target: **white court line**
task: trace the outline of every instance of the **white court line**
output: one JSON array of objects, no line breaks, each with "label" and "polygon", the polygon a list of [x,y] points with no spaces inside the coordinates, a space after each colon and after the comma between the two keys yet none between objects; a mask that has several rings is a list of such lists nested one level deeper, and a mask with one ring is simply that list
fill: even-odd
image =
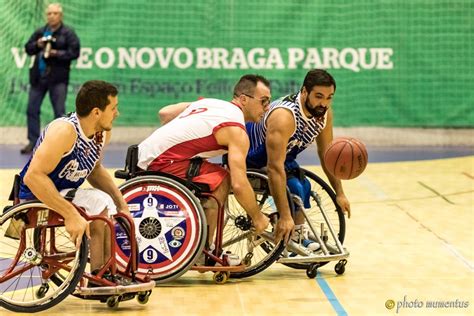
[{"label": "white court line", "polygon": [[450,244],[446,242],[444,242],[445,245],[447,249],[465,265],[472,271],[470,272],[474,272],[474,266],[472,262],[471,262],[462,255],[455,247]]},{"label": "white court line", "polygon": [[239,300],[243,313],[244,316],[247,315],[248,315],[248,313],[245,309],[245,307],[243,302],[241,293],[240,289],[239,284],[235,284],[237,285],[237,291],[239,299]]},{"label": "white court line", "polygon": [[387,200],[389,197],[378,185],[365,176],[360,176],[358,180],[361,184],[379,200]]}]

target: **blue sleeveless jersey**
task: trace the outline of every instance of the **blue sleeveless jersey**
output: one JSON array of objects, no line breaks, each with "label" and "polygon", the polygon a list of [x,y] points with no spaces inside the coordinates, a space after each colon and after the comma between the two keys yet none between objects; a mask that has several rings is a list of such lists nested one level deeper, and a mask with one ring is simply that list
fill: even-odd
[{"label": "blue sleeveless jersey", "polygon": [[300,93],[289,95],[274,101],[270,106],[269,110],[265,115],[260,122],[256,123],[250,122],[245,124],[250,141],[250,147],[247,159],[247,166],[250,168],[261,168],[267,165],[266,140],[266,120],[273,110],[280,108],[288,109],[292,114],[295,121],[296,128],[287,145],[286,154],[285,166],[292,168],[291,166],[297,166],[295,160],[298,154],[314,142],[316,138],[324,128],[326,124],[327,113],[324,117],[319,119],[313,118],[307,118],[303,112],[299,100]]},{"label": "blue sleeveless jersey", "polygon": [[[86,137],[79,123],[76,113],[72,113],[69,117],[64,117],[56,119],[70,123],[75,129],[77,137],[73,147],[68,153],[64,154],[58,165],[48,176],[55,185],[58,191],[70,188],[77,188],[82,184],[92,171],[98,161],[105,142],[105,132],[96,133],[92,139]],[[21,180],[19,197],[22,199],[34,199],[35,197],[28,187],[23,183],[23,179],[31,163],[31,158],[20,173]],[[40,136],[37,142],[33,152],[34,153],[37,147],[41,144],[44,139],[48,126],[47,126]]]}]

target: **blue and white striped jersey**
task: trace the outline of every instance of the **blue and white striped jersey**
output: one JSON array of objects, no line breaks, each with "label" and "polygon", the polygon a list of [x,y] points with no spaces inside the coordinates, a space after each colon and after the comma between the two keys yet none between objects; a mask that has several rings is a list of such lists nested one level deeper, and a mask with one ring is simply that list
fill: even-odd
[{"label": "blue and white striped jersey", "polygon": [[[59,191],[70,188],[78,188],[90,174],[99,160],[101,152],[105,143],[105,132],[97,132],[92,139],[88,138],[82,130],[76,113],[72,113],[69,117],[63,117],[58,119],[69,123],[74,126],[77,136],[74,146],[69,152],[64,154],[62,158],[54,170],[48,175]],[[23,179],[28,169],[31,162],[31,158],[20,173],[21,181],[19,199],[34,199],[35,197],[28,187],[23,183]],[[43,131],[35,146],[34,151],[43,141],[49,124]]]},{"label": "blue and white striped jersey", "polygon": [[245,124],[250,140],[250,147],[247,159],[247,166],[251,168],[261,168],[267,165],[267,157],[265,141],[266,141],[266,121],[272,111],[278,108],[284,108],[290,110],[295,121],[295,130],[289,140],[287,147],[285,164],[295,160],[298,154],[308,147],[316,138],[325,127],[327,118],[327,113],[320,119],[306,117],[302,109],[299,99],[300,93],[288,95],[272,102],[269,110],[265,115],[260,122],[256,123],[250,122]]}]

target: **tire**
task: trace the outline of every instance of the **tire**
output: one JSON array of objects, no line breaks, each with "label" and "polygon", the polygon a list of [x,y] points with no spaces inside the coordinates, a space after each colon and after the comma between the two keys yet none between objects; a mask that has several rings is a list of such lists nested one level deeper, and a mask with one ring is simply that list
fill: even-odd
[{"label": "tire", "polygon": [[[176,279],[187,271],[196,261],[204,248],[207,237],[207,221],[200,202],[190,190],[177,181],[163,176],[151,175],[137,177],[127,181],[119,187],[129,207],[135,222],[137,243],[139,253],[138,270],[138,275],[147,275],[157,283],[164,283]],[[123,231],[116,225],[117,263],[124,268],[130,255],[129,250],[121,237]]]},{"label": "tire", "polygon": [[[228,251],[238,255],[243,261],[249,253],[253,254],[250,263],[244,271],[236,272],[231,272],[230,278],[243,278],[252,276],[265,270],[279,258],[285,246],[282,241],[276,248],[272,242],[254,234],[250,230],[250,226],[251,222],[245,211],[240,205],[231,192],[227,202],[223,240],[223,245],[224,251]],[[257,203],[262,207],[262,212],[269,216],[277,216],[277,211],[270,193],[268,185],[268,179],[267,175],[260,171],[252,170],[247,170],[247,176],[256,194]],[[272,228],[270,225],[266,232],[272,235]]]},{"label": "tire", "polygon": [[[0,286],[0,306],[15,312],[37,312],[46,310],[58,304],[74,291],[79,281],[82,277],[87,263],[88,247],[88,240],[84,234],[79,251],[69,239],[59,215],[38,201],[29,201],[15,206],[6,213],[0,217],[0,279],[4,279]],[[10,238],[4,234],[11,235],[11,230],[20,233],[19,239]],[[63,279],[55,278],[57,274],[63,275]]]}]

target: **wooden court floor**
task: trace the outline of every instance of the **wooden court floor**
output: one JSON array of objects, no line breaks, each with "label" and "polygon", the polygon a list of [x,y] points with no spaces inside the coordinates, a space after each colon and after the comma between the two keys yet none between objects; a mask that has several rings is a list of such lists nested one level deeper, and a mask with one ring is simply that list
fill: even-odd
[{"label": "wooden court floor", "polygon": [[[344,276],[335,276],[332,263],[320,269],[316,279],[308,279],[304,271],[291,269],[278,264],[251,278],[239,280],[230,280],[226,285],[214,285],[211,274],[201,274],[189,272],[174,282],[155,288],[148,305],[140,305],[135,301],[123,302],[117,310],[111,310],[104,305],[94,301],[86,301],[71,297],[41,315],[88,315],[92,314],[137,316],[154,315],[362,315],[474,315],[474,231],[474,156],[469,157],[410,162],[382,163],[371,163],[359,178],[344,182],[345,190],[352,204],[352,218],[347,221],[347,232],[345,245],[351,253]],[[13,174],[18,170],[0,170],[0,207],[6,205]],[[0,315],[14,315],[8,311],[0,309]],[[386,304],[394,303],[393,309],[387,309]],[[309,168],[315,170],[321,175],[319,168]]]}]

